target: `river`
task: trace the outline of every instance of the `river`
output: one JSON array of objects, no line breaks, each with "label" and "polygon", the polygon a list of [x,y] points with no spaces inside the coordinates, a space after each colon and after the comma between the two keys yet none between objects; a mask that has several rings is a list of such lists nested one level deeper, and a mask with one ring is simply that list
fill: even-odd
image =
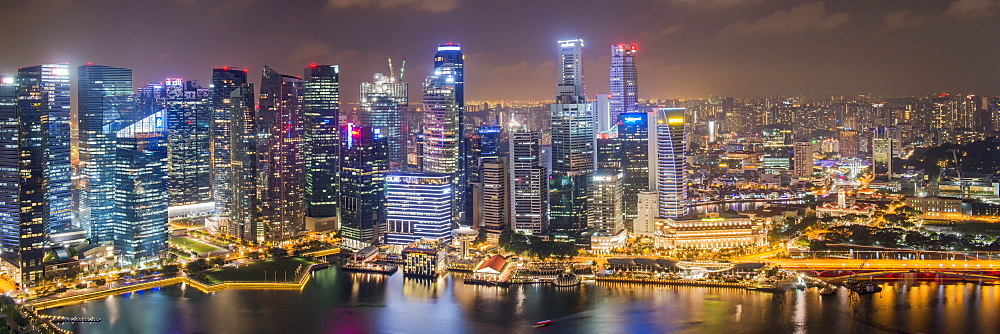
[{"label": "river", "polygon": [[[903,281],[883,284],[884,292],[873,296],[856,296],[843,289],[834,297],[821,297],[814,290],[790,292],[780,295],[729,288],[684,287],[609,283],[588,283],[576,288],[529,285],[506,288],[464,285],[456,274],[434,280],[405,278],[399,273],[389,277],[375,274],[349,273],[332,268],[313,273],[314,277],[302,291],[258,290],[227,290],[206,294],[189,286],[176,285],[46,310],[41,313],[64,316],[103,318],[101,323],[64,324],[64,328],[80,333],[514,333],[665,333],[833,333],[846,332],[892,333],[909,332],[938,333],[981,333],[1000,332],[1000,286],[974,284]],[[533,323],[548,319],[556,320],[552,326],[534,330]]]}]

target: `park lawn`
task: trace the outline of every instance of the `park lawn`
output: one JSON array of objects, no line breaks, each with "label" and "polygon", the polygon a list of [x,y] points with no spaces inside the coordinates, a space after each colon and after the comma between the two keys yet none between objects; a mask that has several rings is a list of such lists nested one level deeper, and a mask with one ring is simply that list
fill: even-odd
[{"label": "park lawn", "polygon": [[229,281],[230,282],[250,281],[255,282],[269,281],[274,282],[276,276],[278,282],[286,281],[286,272],[288,281],[294,281],[296,278],[296,271],[301,266],[303,267],[318,263],[301,258],[295,257],[274,259],[255,262],[237,267],[228,267],[212,270],[205,273],[205,278],[212,284]]},{"label": "park lawn", "polygon": [[179,237],[177,238],[172,238],[168,241],[179,247],[191,250],[197,253],[209,252],[222,249],[199,241],[184,237]]}]

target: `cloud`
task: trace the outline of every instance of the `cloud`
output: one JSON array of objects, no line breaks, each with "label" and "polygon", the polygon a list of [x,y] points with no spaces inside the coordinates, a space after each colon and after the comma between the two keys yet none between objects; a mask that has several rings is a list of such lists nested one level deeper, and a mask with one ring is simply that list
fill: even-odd
[{"label": "cloud", "polygon": [[752,6],[760,4],[764,2],[764,0],[671,0],[670,2],[673,4],[686,7],[698,9],[729,9]]},{"label": "cloud", "polygon": [[331,57],[332,53],[332,48],[327,44],[314,40],[310,40],[295,48],[289,55],[289,61],[295,63],[310,63],[321,62]]},{"label": "cloud", "polygon": [[899,29],[914,29],[924,27],[930,22],[931,18],[929,15],[923,15],[910,10],[905,9],[889,13],[884,20],[884,25],[882,30],[885,31]]},{"label": "cloud", "polygon": [[978,19],[996,15],[1000,5],[997,0],[956,0],[950,4],[944,14],[945,18],[960,19]]},{"label": "cloud", "polygon": [[383,9],[393,9],[403,7],[411,7],[428,12],[437,13],[448,12],[458,7],[458,0],[329,0],[328,3],[330,8],[346,8],[355,7],[376,6]]},{"label": "cloud", "polygon": [[828,13],[823,2],[818,1],[802,4],[789,10],[780,10],[767,16],[752,22],[742,19],[727,26],[721,31],[723,35],[731,36],[761,34],[787,35],[807,31],[819,31],[830,30],[844,25],[850,18],[850,14],[845,12]]}]

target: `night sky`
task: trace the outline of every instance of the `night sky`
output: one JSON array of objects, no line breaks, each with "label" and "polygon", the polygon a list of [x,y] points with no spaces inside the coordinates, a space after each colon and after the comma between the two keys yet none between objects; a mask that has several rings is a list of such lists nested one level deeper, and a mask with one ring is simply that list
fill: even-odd
[{"label": "night sky", "polygon": [[637,43],[641,98],[695,98],[719,95],[743,97],[782,95],[872,94],[885,96],[922,95],[942,91],[998,94],[1000,83],[1000,0],[849,0],[805,2],[770,0],[655,0],[633,1],[559,0],[526,1],[508,0],[368,0],[284,1],[249,0],[75,1],[64,0],[0,1],[0,73],[13,74],[20,67],[59,61],[77,66],[88,62],[134,68],[136,82],[161,81],[167,75],[209,82],[212,67],[230,66],[248,68],[254,81],[259,81],[260,69],[265,63],[286,74],[300,75],[310,63],[341,65],[343,102],[356,103],[359,82],[369,80],[374,72],[387,72],[386,59],[407,60],[405,81],[411,82],[411,99],[418,100],[419,84],[428,73],[437,43],[460,42],[466,55],[466,100],[503,99],[552,100],[557,39],[584,38],[585,81],[588,95],[607,93],[611,43]]}]

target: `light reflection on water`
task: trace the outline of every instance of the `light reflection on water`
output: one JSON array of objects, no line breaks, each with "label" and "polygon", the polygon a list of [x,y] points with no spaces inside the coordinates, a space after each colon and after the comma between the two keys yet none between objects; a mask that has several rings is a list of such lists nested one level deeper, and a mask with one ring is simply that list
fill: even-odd
[{"label": "light reflection on water", "polygon": [[[304,291],[250,290],[224,290],[208,295],[194,289],[174,286],[44,311],[48,314],[68,316],[97,316],[105,321],[95,324],[66,324],[65,328],[82,333],[370,333],[520,333],[539,332],[614,333],[748,333],[768,332],[793,333],[871,332],[984,333],[1000,331],[1000,287],[972,284],[903,281],[883,284],[883,293],[864,297],[854,295],[843,289],[833,297],[821,297],[814,290],[777,295],[732,288],[712,288],[603,283],[589,283],[575,289],[530,285],[502,288],[461,284],[461,274],[434,279],[404,279],[400,273],[387,277],[374,274],[346,273],[334,268],[318,272]],[[532,323],[547,319],[557,320],[549,328],[533,329]]]}]

